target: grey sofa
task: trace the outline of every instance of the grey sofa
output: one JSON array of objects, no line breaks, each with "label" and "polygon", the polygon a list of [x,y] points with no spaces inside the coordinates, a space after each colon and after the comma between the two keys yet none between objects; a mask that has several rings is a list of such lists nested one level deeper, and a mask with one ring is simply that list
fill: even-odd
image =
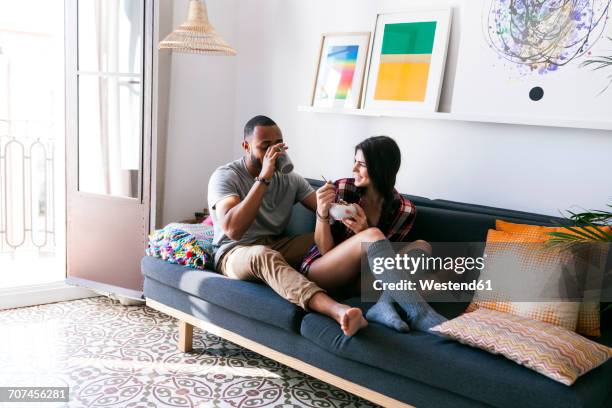
[{"label": "grey sofa", "polygon": [[[144,275],[144,293],[147,305],[179,319],[179,347],[184,351],[191,350],[192,328],[196,326],[383,406],[454,407],[612,407],[612,360],[583,376],[570,388],[499,356],[422,332],[398,333],[374,322],[351,339],[343,336],[337,324],[327,317],[314,313],[307,313],[283,299],[263,284],[231,280],[212,271],[195,270],[146,256],[142,260],[142,271]],[[551,223],[551,217],[522,212],[411,196],[407,196],[417,205],[417,219],[408,239],[423,239],[433,242],[485,242],[487,229],[494,228],[496,218],[517,222],[546,225]],[[298,204],[294,208],[287,232],[292,234],[313,231],[314,215]],[[457,316],[465,310],[467,303],[432,303],[439,312],[450,318]],[[609,313],[603,316],[602,337],[595,340],[612,346],[612,320]],[[345,301],[366,311],[371,305],[354,298]],[[309,180],[314,187],[320,186],[319,181]]]}]

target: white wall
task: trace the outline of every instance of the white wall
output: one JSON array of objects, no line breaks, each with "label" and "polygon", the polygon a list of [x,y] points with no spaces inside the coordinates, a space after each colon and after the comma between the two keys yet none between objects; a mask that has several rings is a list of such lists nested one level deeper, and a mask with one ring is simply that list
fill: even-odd
[{"label": "white wall", "polygon": [[[370,135],[385,134],[394,137],[402,148],[403,162],[398,179],[398,190],[411,194],[558,215],[558,211],[576,204],[588,208],[602,208],[612,197],[609,158],[612,152],[612,132],[538,127],[391,118],[370,118],[297,112],[297,106],[309,104],[321,33],[344,31],[373,31],[376,13],[384,10],[405,8],[420,3],[413,0],[208,0],[210,18],[217,29],[238,51],[236,59],[175,55],[172,62],[164,222],[191,217],[193,211],[205,205],[207,180],[214,168],[242,154],[240,146],[243,124],[255,114],[266,114],[278,122],[290,147],[289,152],[299,172],[304,176],[334,178],[350,176],[354,145]],[[455,16],[440,110],[447,111],[451,105],[454,74],[460,37],[461,9],[457,8]],[[187,0],[175,0],[174,19],[177,24],[183,18]],[[448,3],[444,0],[431,0],[421,4]],[[468,0],[448,0],[457,6]]]},{"label": "white wall", "polygon": [[[207,180],[217,166],[232,159],[232,144],[235,119],[234,112],[236,92],[235,81],[237,58],[203,56],[194,54],[172,53],[171,60],[170,87],[168,109],[162,224],[192,218],[194,211],[199,211],[206,206]],[[218,33],[232,46],[237,42],[236,33],[237,0],[215,0],[207,2],[209,17]],[[173,28],[185,21],[188,7],[188,0],[174,0],[173,17]]]},{"label": "white wall", "polygon": [[[403,156],[402,168],[398,178],[398,190],[410,194],[558,215],[558,210],[578,205],[588,208],[601,208],[612,200],[612,178],[610,174],[610,157],[612,153],[612,132],[494,124],[454,122],[392,118],[367,118],[297,112],[296,106],[308,104],[312,88],[321,33],[344,31],[373,31],[377,12],[422,4],[453,4],[460,6],[465,0],[450,1],[434,0],[424,3],[408,0],[308,0],[241,0],[239,10],[238,37],[240,47],[235,120],[236,134],[243,123],[256,113],[269,114],[282,128],[297,170],[305,176],[317,178],[322,174],[327,178],[350,176],[354,145],[370,135],[387,134],[399,143]],[[461,7],[455,11],[441,107],[445,111],[449,109],[460,38]]]},{"label": "white wall", "polygon": [[[172,54],[166,51],[161,51],[156,49],[153,54],[155,70],[153,80],[153,117],[152,130],[153,134],[152,147],[152,176],[151,195],[152,199],[151,208],[150,229],[154,230],[163,227],[163,210],[165,186],[164,181],[166,173],[166,158],[169,104]],[[154,28],[154,44],[158,44],[162,40],[173,30],[173,12],[174,4],[172,0],[159,0],[155,5],[156,24]]]}]

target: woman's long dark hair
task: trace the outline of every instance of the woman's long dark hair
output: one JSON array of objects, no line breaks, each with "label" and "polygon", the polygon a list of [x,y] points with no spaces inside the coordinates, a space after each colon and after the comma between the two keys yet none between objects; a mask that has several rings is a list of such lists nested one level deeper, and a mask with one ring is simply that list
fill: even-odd
[{"label": "woman's long dark hair", "polygon": [[393,201],[393,193],[396,180],[396,176],[400,168],[401,162],[401,152],[396,142],[391,138],[387,136],[373,136],[359,143],[355,148],[355,153],[359,150],[361,150],[365,159],[368,173],[374,187],[377,192],[381,194],[383,201],[381,212],[383,214],[390,210],[391,205]]}]

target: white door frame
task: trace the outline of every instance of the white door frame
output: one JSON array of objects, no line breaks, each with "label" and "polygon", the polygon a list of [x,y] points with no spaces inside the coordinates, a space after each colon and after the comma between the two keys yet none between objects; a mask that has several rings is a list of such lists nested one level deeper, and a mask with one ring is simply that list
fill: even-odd
[{"label": "white door frame", "polygon": [[138,299],[142,298],[142,278],[139,265],[145,249],[150,228],[152,123],[154,0],[144,0],[143,67],[143,106],[142,110],[141,179],[138,198],[113,197],[78,191],[78,51],[77,0],[65,0],[66,52],[66,221],[66,237],[67,283],[86,287],[104,292]]}]

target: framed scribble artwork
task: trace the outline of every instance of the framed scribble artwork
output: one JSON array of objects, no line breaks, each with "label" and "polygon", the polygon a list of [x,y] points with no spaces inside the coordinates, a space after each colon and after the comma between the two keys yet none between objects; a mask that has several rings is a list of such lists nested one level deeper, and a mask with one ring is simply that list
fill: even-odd
[{"label": "framed scribble artwork", "polygon": [[375,30],[369,67],[366,94],[364,107],[370,109],[414,111],[437,111],[446,57],[452,10],[448,7],[443,9],[421,10],[381,14],[377,15]]},{"label": "framed scribble artwork", "polygon": [[611,0],[465,0],[462,12],[462,32],[452,105],[453,112],[587,120],[610,120],[612,113],[612,25],[609,20]]},{"label": "framed scribble artwork", "polygon": [[360,104],[362,87],[370,37],[370,32],[358,32],[356,33],[330,33],[322,35],[314,87],[312,95],[312,105],[318,107],[341,108],[358,108]]}]

